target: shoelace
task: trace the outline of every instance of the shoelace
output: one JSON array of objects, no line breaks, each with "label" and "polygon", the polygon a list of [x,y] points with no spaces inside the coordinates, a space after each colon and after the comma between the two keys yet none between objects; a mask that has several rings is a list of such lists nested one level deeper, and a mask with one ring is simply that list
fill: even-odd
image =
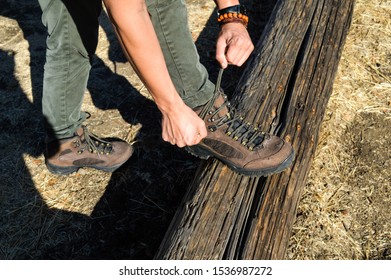
[{"label": "shoelace", "polygon": [[[218,76],[214,93],[212,98],[202,109],[199,115],[203,120],[208,114],[209,119],[207,120],[215,124],[209,125],[208,129],[213,132],[219,127],[224,125],[228,125],[226,132],[227,135],[231,137],[236,141],[240,141],[242,145],[247,147],[249,150],[253,150],[257,147],[262,147],[262,142],[269,136],[262,132],[256,127],[255,127],[249,123],[244,122],[244,118],[237,115],[236,111],[231,105],[226,96],[221,92],[220,88],[222,76],[224,70],[220,69]],[[224,101],[216,110],[212,111],[213,106],[219,95],[223,95]],[[219,112],[225,108],[227,107],[228,113],[222,116],[219,116]]]},{"label": "shoelace", "polygon": [[86,126],[82,126],[83,130],[83,134],[84,140],[79,139],[74,141],[73,144],[77,147],[81,147],[78,151],[79,154],[83,153],[86,149],[87,150],[91,153],[98,153],[96,154],[101,155],[105,154],[108,155],[112,153],[113,152],[112,145],[111,143],[104,140],[100,138],[94,134],[88,131],[87,127]]}]

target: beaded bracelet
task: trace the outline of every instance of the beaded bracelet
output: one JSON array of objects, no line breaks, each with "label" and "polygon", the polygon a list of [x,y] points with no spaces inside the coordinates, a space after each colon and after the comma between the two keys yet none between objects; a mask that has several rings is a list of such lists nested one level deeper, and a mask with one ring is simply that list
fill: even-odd
[{"label": "beaded bracelet", "polygon": [[233,22],[237,22],[242,24],[246,27],[248,26],[248,22],[249,20],[245,7],[242,5],[237,5],[225,8],[218,11],[218,18],[217,20],[220,26],[227,23]]}]

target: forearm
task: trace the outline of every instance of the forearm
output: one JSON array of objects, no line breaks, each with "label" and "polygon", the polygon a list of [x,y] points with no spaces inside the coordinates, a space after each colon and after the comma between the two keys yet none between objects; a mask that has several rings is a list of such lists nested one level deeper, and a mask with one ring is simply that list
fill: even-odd
[{"label": "forearm", "polygon": [[182,100],[178,94],[172,82],[167,69],[161,49],[144,1],[138,0],[104,0],[107,9],[123,47],[124,51],[135,70],[151,94],[160,110],[165,111],[169,111],[174,105],[182,104]]}]

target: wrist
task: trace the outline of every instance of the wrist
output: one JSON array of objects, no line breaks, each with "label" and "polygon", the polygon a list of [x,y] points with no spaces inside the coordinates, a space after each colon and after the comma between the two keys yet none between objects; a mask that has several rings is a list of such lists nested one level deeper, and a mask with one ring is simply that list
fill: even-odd
[{"label": "wrist", "polygon": [[162,97],[155,99],[155,102],[159,110],[164,114],[169,114],[176,111],[177,110],[185,104],[176,91],[173,92],[173,93],[165,95]]},{"label": "wrist", "polygon": [[249,19],[245,6],[243,5],[238,4],[238,5],[229,6],[218,10],[217,13],[217,20],[220,26],[220,27],[225,24],[230,23],[239,23],[243,25],[247,28]]},{"label": "wrist", "polygon": [[218,10],[220,10],[231,6],[238,5],[240,4],[239,0],[215,0],[214,3],[215,1]]}]

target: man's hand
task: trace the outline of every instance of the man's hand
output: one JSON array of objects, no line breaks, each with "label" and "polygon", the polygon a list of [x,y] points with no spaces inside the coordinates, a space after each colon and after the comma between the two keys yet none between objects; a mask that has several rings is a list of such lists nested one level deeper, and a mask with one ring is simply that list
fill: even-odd
[{"label": "man's hand", "polygon": [[175,108],[167,110],[162,110],[162,136],[163,140],[169,142],[173,145],[177,145],[179,147],[190,146],[198,144],[203,138],[207,136],[207,130],[204,121],[189,107],[183,103],[179,103]]},{"label": "man's hand", "polygon": [[229,64],[240,66],[247,60],[254,48],[253,44],[245,26],[239,23],[225,23],[222,27],[217,40],[216,49],[216,60],[220,63],[221,67],[225,69]]}]

